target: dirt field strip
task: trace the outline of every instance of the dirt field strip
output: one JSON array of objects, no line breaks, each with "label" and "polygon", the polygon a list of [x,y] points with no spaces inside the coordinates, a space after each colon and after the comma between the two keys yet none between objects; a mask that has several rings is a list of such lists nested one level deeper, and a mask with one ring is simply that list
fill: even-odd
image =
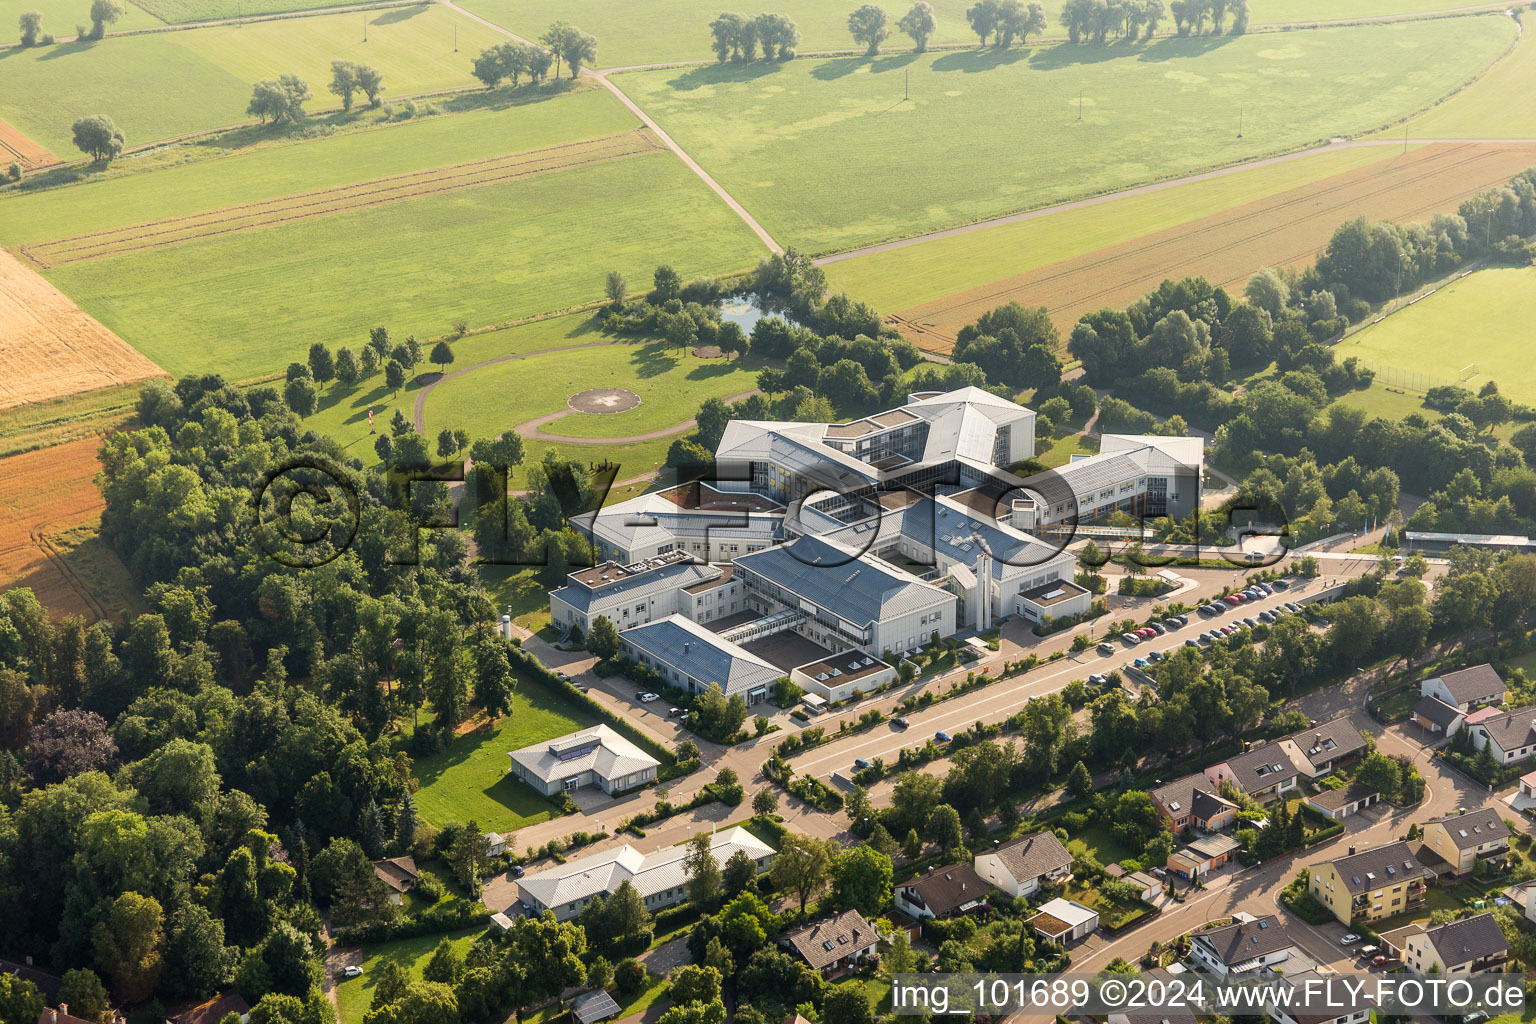
[{"label": "dirt field strip", "polygon": [[19,162],[25,170],[31,170],[60,162],[59,158],[44,147],[4,120],[0,118],[0,159],[6,163]]},{"label": "dirt field strip", "polygon": [[10,252],[0,249],[0,363],[7,371],[0,379],[0,409],[166,375],[166,373],[81,309]]},{"label": "dirt field strip", "polygon": [[21,247],[22,254],[44,268],[171,246],[213,237],[403,201],[663,150],[653,137],[643,129],[605,137],[382,178],[315,192],[280,197]]},{"label": "dirt field strip", "polygon": [[1221,285],[1239,285],[1261,265],[1282,266],[1309,259],[1324,246],[1338,224],[1350,217],[1410,220],[1453,210],[1462,199],[1505,181],[1536,161],[1536,143],[1506,144],[1435,144],[1382,164],[1360,168],[1161,231],[897,312],[887,319],[912,341],[927,350],[947,354],[958,329],[985,311],[1012,300],[1046,306],[1064,337],[1082,313],[1106,306],[1121,306],[1155,288],[1164,279],[1200,274]]}]

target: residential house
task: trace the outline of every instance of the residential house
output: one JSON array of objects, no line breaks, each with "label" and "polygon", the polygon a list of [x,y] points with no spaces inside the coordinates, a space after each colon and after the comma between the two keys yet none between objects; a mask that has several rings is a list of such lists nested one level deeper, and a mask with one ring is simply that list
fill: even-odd
[{"label": "residential house", "polygon": [[1195,773],[1158,787],[1150,793],[1160,815],[1175,834],[1192,827],[1207,832],[1218,832],[1230,827],[1235,821],[1237,806],[1221,796],[1216,786],[1211,783],[1203,773]]},{"label": "residential house", "polygon": [[1282,998],[1279,987],[1271,990],[1274,996],[1265,1007],[1267,1017],[1276,1024],[1364,1024],[1370,1017],[1370,1005],[1364,1000],[1357,984],[1352,987],[1337,976],[1325,975],[1313,969],[1281,977],[1275,984],[1289,987],[1291,991]]},{"label": "residential house", "polygon": [[1336,766],[1364,755],[1370,744],[1348,716],[1290,734],[1277,740],[1272,745],[1282,746],[1290,756],[1291,761],[1309,778],[1318,779],[1332,772]]},{"label": "residential house", "polygon": [[1465,715],[1461,710],[1433,696],[1426,695],[1420,697],[1410,713],[1410,720],[1434,735],[1452,736],[1463,726]]},{"label": "residential house", "polygon": [[[574,859],[520,879],[519,886],[522,897],[536,915],[550,909],[559,921],[574,918],[595,898],[611,896],[626,880],[633,885],[651,912],[682,902],[687,896],[686,845],[676,845],[644,855],[627,843],[615,849]],[[742,827],[733,827],[711,834],[711,853],[722,868],[735,852],[744,850],[762,872],[772,863],[773,849]]]},{"label": "residential house", "polygon": [[1376,790],[1359,782],[1352,781],[1339,789],[1326,789],[1303,798],[1305,804],[1331,820],[1340,821],[1379,802],[1380,796]]},{"label": "residential house", "polygon": [[1226,865],[1241,846],[1232,836],[1213,834],[1199,838],[1170,855],[1164,867],[1177,876],[1190,880],[1202,877]]},{"label": "residential house", "polygon": [[1296,947],[1277,915],[1269,914],[1245,921],[1241,920],[1191,935],[1190,958],[1197,968],[1209,972],[1224,981],[1246,980],[1257,976],[1262,971],[1290,958]]},{"label": "residential house", "polygon": [[28,956],[26,964],[0,959],[0,971],[22,980],[33,982],[48,1004],[56,1004],[63,983],[61,977],[38,969],[31,964],[32,957]]},{"label": "residential house", "polygon": [[1428,928],[1406,937],[1403,944],[1403,961],[1410,969],[1422,975],[1433,972],[1444,976],[1477,974],[1504,970],[1508,960],[1508,945],[1502,930],[1491,913],[1484,913]]},{"label": "residential house", "polygon": [[857,910],[847,910],[789,933],[778,941],[781,949],[798,954],[812,969],[827,975],[837,973],[865,960],[874,954],[881,937]]},{"label": "residential house", "polygon": [[391,891],[391,901],[397,905],[403,904],[403,895],[416,887],[419,881],[419,872],[411,855],[375,861],[373,865],[375,874]]},{"label": "residential house", "polygon": [[895,907],[913,918],[943,918],[966,912],[983,904],[992,890],[992,886],[978,874],[970,863],[936,867],[923,875],[896,886],[894,892]]},{"label": "residential house", "polygon": [[1341,922],[1348,925],[1356,920],[1369,923],[1422,907],[1425,899],[1425,871],[1406,842],[1399,841],[1359,852],[1351,845],[1346,856],[1313,867],[1310,872],[1309,891]]},{"label": "residential house", "polygon": [[605,723],[593,727],[510,752],[512,775],[546,796],[571,791],[585,785],[594,785],[609,794],[624,792],[656,780],[659,762]]},{"label": "residential house", "polygon": [[[1198,1024],[1196,1016],[1188,1007],[1182,1006],[1148,1007],[1110,1012],[1107,1016],[1107,1024]],[[1159,968],[1142,972],[1142,977],[1149,985],[1154,982],[1160,983],[1166,988],[1176,977],[1172,972]]]},{"label": "residential house", "polygon": [[251,1008],[239,994],[231,993],[216,997],[199,1004],[186,1007],[166,1017],[166,1024],[219,1024],[229,1014],[233,1013],[244,1023],[249,1017]]},{"label": "residential house", "polygon": [[1009,841],[975,857],[974,866],[978,875],[997,888],[1015,898],[1030,896],[1045,885],[1063,882],[1071,877],[1072,856],[1052,831],[1043,831]]},{"label": "residential house", "polygon": [[1248,750],[1206,769],[1205,775],[1210,784],[1218,787],[1225,782],[1230,782],[1240,791],[1257,801],[1266,802],[1296,789],[1302,772],[1283,745],[1276,743],[1268,743]]},{"label": "residential house", "polygon": [[1027,922],[1035,931],[1057,943],[1065,945],[1082,939],[1097,930],[1099,918],[1098,912],[1075,901],[1058,897],[1046,902]]},{"label": "residential house", "polygon": [[1496,809],[1481,808],[1430,820],[1423,824],[1421,858],[1441,873],[1459,876],[1471,873],[1479,860],[1487,860],[1500,865],[1508,854],[1510,831]]},{"label": "residential house", "polygon": [[[38,1016],[37,1024],[98,1024],[93,1020],[89,1020],[75,1016],[69,1012],[68,1004],[61,1004],[56,1008],[45,1006]],[[121,1016],[115,1019],[121,1020]]]},{"label": "residential house", "polygon": [[1486,746],[1491,747],[1496,761],[1502,765],[1512,764],[1526,759],[1536,752],[1536,709],[1526,707],[1484,719],[1477,724],[1464,726],[1474,746],[1478,751]]},{"label": "residential house", "polygon": [[1421,695],[1434,697],[1466,714],[1479,706],[1502,704],[1506,696],[1506,688],[1502,679],[1490,664],[1484,664],[1422,680],[1420,686]]}]

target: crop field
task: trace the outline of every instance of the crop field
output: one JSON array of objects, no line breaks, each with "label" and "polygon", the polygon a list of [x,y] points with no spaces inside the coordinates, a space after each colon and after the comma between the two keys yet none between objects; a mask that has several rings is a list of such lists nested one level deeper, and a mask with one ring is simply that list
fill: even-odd
[{"label": "crop field", "polygon": [[[1488,15],[1444,20],[1216,38],[1162,38],[1134,47],[1075,47],[1064,43],[1023,49],[801,60],[784,65],[716,66],[627,73],[613,79],[784,243],[825,252],[968,222],[1297,147],[1337,135],[1365,132],[1429,104],[1487,66],[1515,36],[1510,18]],[[954,173],[958,153],[964,153],[967,174]],[[890,155],[850,160],[852,153]]]},{"label": "crop field", "polygon": [[55,618],[77,614],[93,619],[116,620],[121,609],[139,609],[125,566],[95,534],[104,504],[94,482],[100,438],[94,436],[49,448],[0,459],[0,587],[30,587]]},{"label": "crop field", "polygon": [[[1501,392],[1517,403],[1536,402],[1536,365],[1530,357],[1530,325],[1536,317],[1536,268],[1482,270],[1459,279],[1418,302],[1357,333],[1335,347],[1339,359],[1355,356],[1369,366],[1407,369],[1449,381],[1459,381],[1468,363],[1475,361],[1475,368],[1463,383],[1474,390],[1490,379],[1498,382]],[[1469,339],[1467,344],[1447,344],[1447,339]]]},{"label": "crop field", "polygon": [[[725,8],[755,12],[758,8],[722,4],[713,0],[646,0],[646,17],[637,19],[626,6],[607,0],[469,0],[464,7],[525,36],[537,36],[552,22],[562,18],[596,35],[600,43],[599,66],[614,67],[712,57],[709,22]],[[1433,0],[1253,0],[1251,20],[1254,25],[1408,14],[1462,5]],[[855,5],[841,5],[819,0],[781,0],[764,8],[791,16],[801,32],[800,53],[858,48],[847,31],[846,18]],[[974,0],[931,0],[938,25],[929,45],[942,46],[977,42],[963,14]],[[910,4],[903,0],[885,6],[891,21],[890,49],[910,47],[912,41],[895,27],[895,22]],[[1047,37],[1065,36],[1059,21],[1060,0],[1043,0],[1048,19]],[[1164,21],[1160,31],[1165,34],[1173,32],[1171,18]],[[191,0],[200,4],[211,0]]]},{"label": "crop field", "polygon": [[360,5],[358,0],[135,0],[138,4],[166,23],[177,24],[199,21],[241,18],[264,14],[274,14],[342,6]]},{"label": "crop field", "polygon": [[1536,43],[1529,37],[1523,36],[1511,54],[1496,64],[1478,81],[1440,105],[1409,122],[1408,130],[1416,138],[1536,138],[1536,105],[1529,100],[1536,91]]},{"label": "crop field", "polygon": [[[363,42],[363,14],[337,14],[135,35],[108,36],[105,40],[3,52],[6,87],[0,94],[0,116],[55,154],[75,156],[70,127],[77,118],[92,114],[108,114],[123,131],[130,146],[247,121],[246,108],[254,81],[292,71],[306,80],[313,95],[312,110],[340,105],[326,90],[332,59],[353,59],[376,66],[383,74],[387,99],[428,91],[476,86],[470,72],[472,55],[505,37],[438,4],[425,4],[368,14],[367,42]],[[455,28],[460,52],[454,52]]]},{"label": "crop field", "polygon": [[648,131],[641,130],[528,152],[505,155],[300,194],[21,247],[22,253],[44,268],[152,250],[247,231],[283,226],[308,219],[417,199],[463,189],[502,183],[528,176],[571,169],[598,162],[662,151],[662,147]]},{"label": "crop field", "polygon": [[579,305],[601,298],[604,273],[614,268],[634,282],[648,280],[657,263],[670,262],[686,277],[748,269],[763,251],[753,234],[670,153],[659,152],[368,208],[149,251],[61,266],[48,273],[60,288],[174,374],[205,370],[243,379],[279,369],[291,360],[295,339],[360,344],[371,325],[387,324],[398,336],[439,337],[459,318],[478,327]]},{"label": "crop field", "polygon": [[162,370],[97,321],[91,318],[44,279],[9,253],[0,249],[0,364],[8,371],[0,381],[0,409],[164,375]]},{"label": "crop field", "polygon": [[57,156],[7,122],[0,120],[0,160],[8,165],[13,161],[18,163],[27,171],[57,162]]},{"label": "crop field", "polygon": [[[958,329],[985,311],[1011,300],[1047,307],[1064,338],[1081,314],[1106,306],[1121,307],[1156,287],[1163,279],[1202,274],[1214,283],[1239,288],[1260,265],[1278,266],[1306,262],[1322,249],[1337,226],[1349,218],[1425,220],[1434,213],[1454,210],[1463,198],[1501,183],[1536,162],[1536,143],[1510,146],[1446,145],[1427,146],[1247,203],[1101,248],[896,312],[894,321],[916,344],[947,352]],[[1123,223],[1144,225],[1141,218],[1129,218]],[[903,251],[916,253],[923,245]]]},{"label": "crop field", "polygon": [[[92,0],[28,0],[24,5],[19,4],[8,7],[5,21],[0,26],[0,40],[9,43],[17,38],[17,14],[22,10],[38,10],[43,16],[42,30],[61,38],[75,36],[77,26],[89,26]],[[159,26],[161,22],[142,7],[129,0],[124,0],[122,17],[110,27],[115,32]],[[0,47],[0,59],[4,58],[7,51]]]}]

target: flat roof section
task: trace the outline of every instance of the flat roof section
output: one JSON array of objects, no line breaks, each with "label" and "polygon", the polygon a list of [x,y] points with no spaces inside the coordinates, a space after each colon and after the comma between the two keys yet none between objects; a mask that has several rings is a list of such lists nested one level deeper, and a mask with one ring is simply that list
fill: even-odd
[{"label": "flat roof section", "polygon": [[862,437],[875,432],[879,430],[879,426],[866,418],[843,424],[830,424],[826,426],[825,436],[829,438],[844,439],[852,439]]},{"label": "flat roof section", "polygon": [[699,594],[726,584],[734,577],[734,567],[730,564],[726,564],[719,576],[711,580],[706,580],[684,588],[689,594]]},{"label": "flat roof section", "polygon": [[818,680],[838,684],[863,678],[889,668],[885,662],[857,651],[847,651],[795,667],[798,671]]},{"label": "flat roof section", "polygon": [[704,482],[693,482],[676,486],[656,493],[682,508],[703,511],[739,511],[761,513],[769,513],[783,510],[782,505],[765,496],[749,492],[722,490]]},{"label": "flat roof section", "polygon": [[822,660],[833,655],[830,650],[792,631],[787,631],[743,644],[744,649],[783,670],[786,674],[795,667]]},{"label": "flat roof section", "polygon": [[898,426],[917,421],[919,417],[900,408],[896,408],[876,414],[868,418],[882,427],[889,428]]},{"label": "flat roof section", "polygon": [[1073,582],[1058,580],[1021,592],[1020,596],[1038,606],[1048,607],[1089,592]]},{"label": "flat roof section", "polygon": [[1003,495],[977,487],[944,496],[950,501],[963,506],[978,515],[989,520],[996,520],[1011,513],[1013,497],[1028,497],[1020,490]]}]

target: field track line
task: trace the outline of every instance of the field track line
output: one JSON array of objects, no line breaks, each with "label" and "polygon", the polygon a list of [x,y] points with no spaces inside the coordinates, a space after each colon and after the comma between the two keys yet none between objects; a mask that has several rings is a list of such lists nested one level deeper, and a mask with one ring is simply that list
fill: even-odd
[{"label": "field track line", "polygon": [[[754,217],[662,129],[648,114],[607,78],[606,73],[584,68],[581,73],[594,79],[615,96],[724,202],[734,211],[772,252],[781,253],[783,249]],[[533,42],[516,34],[498,24],[464,9],[452,0],[436,0],[440,4],[476,22],[516,41],[527,43]]]},{"label": "field track line", "polygon": [[[698,422],[693,418],[671,426],[639,434],[613,437],[584,437],[546,433],[540,428],[545,424],[579,413],[575,410],[567,408],[535,418],[515,426],[513,430],[525,439],[594,446],[609,444],[623,444],[662,439],[684,433],[696,427]],[[722,401],[729,404],[761,393],[760,389],[754,389],[723,397]]]},{"label": "field track line", "polygon": [[[1435,166],[1414,169],[1416,173],[1362,194],[1348,194],[1334,201],[1308,185],[1299,186],[1279,195],[1295,194],[1291,199],[1264,207],[1268,211],[1282,212],[1298,205],[1310,206],[1321,203],[1320,214],[1337,213],[1369,197],[1416,184],[1478,162],[1481,156],[1471,147],[1454,147],[1432,155]],[[1186,243],[1191,235],[1160,231],[1106,247],[1100,259],[1078,264],[1076,257],[1063,262],[1075,265],[1032,280],[1029,284],[1042,286],[1089,271],[1106,268],[1132,252],[1144,254]],[[988,293],[975,294],[975,290],[959,293],[963,300],[948,306],[937,306],[929,303],[899,311],[897,315],[909,323],[919,314],[926,320],[967,305],[984,304],[1015,291],[1017,287],[1010,285]],[[1206,259],[1287,229],[1289,224],[1276,225],[1181,258],[1192,260]],[[1210,219],[1230,216],[1253,204],[1245,203],[1188,223],[1193,226]],[[1457,202],[1486,188],[1488,184],[1479,184],[1458,195]],[[1415,209],[1404,216],[1416,216],[1442,204],[1437,201],[1428,207]],[[1095,299],[1119,289],[1118,284],[1087,296]],[[1273,262],[1284,263],[1307,255],[1300,253]],[[924,322],[919,325],[932,333],[935,325]],[[1447,165],[1441,162],[1442,158],[1457,158]],[[1158,234],[1166,237],[1149,243]]]},{"label": "field track line", "polygon": [[399,202],[627,157],[662,151],[662,147],[643,130],[409,173],[313,192],[279,197],[20,247],[25,256],[44,268],[206,239],[218,236]]}]

